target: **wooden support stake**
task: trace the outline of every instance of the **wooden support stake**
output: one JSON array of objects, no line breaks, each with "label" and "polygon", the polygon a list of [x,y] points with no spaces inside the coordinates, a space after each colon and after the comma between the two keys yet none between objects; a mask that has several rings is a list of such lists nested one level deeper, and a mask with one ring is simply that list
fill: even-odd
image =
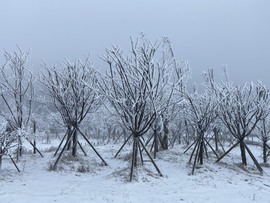
[{"label": "wooden support stake", "polygon": [[148,151],[144,145],[140,138],[138,138],[139,142],[144,150],[145,150],[146,153],[150,159],[155,168],[161,177],[163,176],[157,165],[155,163],[153,159]]},{"label": "wooden support stake", "polygon": [[86,157],[88,155],[86,153],[79,141],[77,141],[78,144],[80,148]]},{"label": "wooden support stake", "polygon": [[66,137],[69,130],[67,130],[60,143],[55,153],[54,154],[55,157],[56,155],[57,154],[59,150],[62,145],[62,144]]},{"label": "wooden support stake", "polygon": [[[54,164],[52,169],[55,170],[59,161],[61,157],[69,142],[72,136],[70,136],[66,142],[58,157]],[[74,132],[75,128],[72,130],[72,134]]]},{"label": "wooden support stake", "polygon": [[220,157],[215,161],[218,162],[222,159],[233,149],[242,141],[240,140],[239,140],[228,150]]},{"label": "wooden support stake", "polygon": [[[196,146],[197,148],[194,160],[191,174],[193,175],[195,170],[196,163],[198,158],[198,154],[200,149],[200,140],[198,140]],[[194,149],[196,149],[195,147]]]},{"label": "wooden support stake", "polygon": [[40,155],[43,159],[43,155],[42,154],[34,144],[27,138],[26,139],[31,145]]},{"label": "wooden support stake", "polygon": [[132,181],[133,177],[134,166],[135,164],[136,154],[135,150],[136,152],[136,147],[137,143],[135,142],[137,142],[136,138],[134,138],[133,143],[132,159],[131,166],[130,179],[130,183]]},{"label": "wooden support stake", "polygon": [[258,162],[251,151],[247,146],[244,141],[244,145],[247,150],[247,151],[252,159],[258,170],[262,173],[263,173],[263,170]]},{"label": "wooden support stake", "polygon": [[121,151],[126,144],[133,134],[131,134],[126,140],[120,148],[114,157],[116,158],[117,156]]},{"label": "wooden support stake", "polygon": [[12,162],[16,168],[19,173],[20,171],[17,165],[14,160],[11,156],[10,154],[9,156],[12,161]]},{"label": "wooden support stake", "polygon": [[87,138],[80,130],[77,126],[76,128],[78,131],[83,137],[93,150],[96,154],[102,161],[106,166],[108,165],[105,161],[97,151]]}]

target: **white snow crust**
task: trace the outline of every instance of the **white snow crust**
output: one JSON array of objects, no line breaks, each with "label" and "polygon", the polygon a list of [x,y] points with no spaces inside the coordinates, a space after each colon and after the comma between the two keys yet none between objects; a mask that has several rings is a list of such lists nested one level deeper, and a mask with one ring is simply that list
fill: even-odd
[{"label": "white snow crust", "polygon": [[[86,203],[93,202],[97,203],[112,202],[120,203],[143,202],[155,203],[170,202],[204,203],[208,202],[212,203],[216,202],[221,203],[244,202],[242,203],[256,202],[265,203],[270,202],[270,168],[264,165],[264,175],[259,174],[249,159],[250,166],[243,167],[239,164],[241,161],[237,149],[224,158],[221,163],[215,163],[215,158],[211,156],[203,165],[196,169],[194,175],[189,175],[191,169],[191,165],[187,164],[189,159],[189,153],[183,154],[184,146],[177,146],[167,151],[159,151],[156,162],[163,174],[163,177],[159,177],[151,163],[147,162],[136,171],[134,181],[129,182],[129,170],[130,162],[127,160],[131,149],[131,145],[126,146],[117,158],[113,158],[122,143],[118,144],[95,144],[96,148],[107,162],[109,166],[102,166],[101,161],[86,144],[84,147],[89,155],[85,158],[82,153],[76,160],[68,158],[65,154],[56,171],[50,171],[49,166],[56,159],[53,156],[55,150],[49,150],[52,144],[41,144],[38,146],[44,154],[44,158],[41,158],[38,154],[34,155],[29,152],[24,155],[18,165],[22,171],[18,173],[8,157],[4,157],[2,171],[0,171],[0,203],[47,203],[53,202],[72,203]],[[260,152],[262,148],[253,146],[252,148],[255,154],[261,162]],[[57,141],[53,145],[57,146]]]}]

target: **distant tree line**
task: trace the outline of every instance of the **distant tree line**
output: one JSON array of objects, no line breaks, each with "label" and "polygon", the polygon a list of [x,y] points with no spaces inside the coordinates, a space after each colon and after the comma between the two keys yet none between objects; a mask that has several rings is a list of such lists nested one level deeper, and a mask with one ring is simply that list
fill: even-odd
[{"label": "distant tree line", "polygon": [[33,150],[43,156],[36,146],[41,134],[49,140],[55,138],[60,139],[60,143],[54,154],[58,154],[52,167],[55,170],[64,152],[72,156],[78,156],[78,148],[86,156],[86,151],[79,141],[79,137],[85,140],[104,165],[108,165],[93,145],[90,139],[97,139],[103,142],[123,143],[115,156],[116,157],[127,144],[131,144],[130,180],[133,179],[134,170],[145,162],[144,155],[149,159],[159,175],[163,176],[155,161],[157,153],[161,150],[166,150],[178,144],[186,146],[184,153],[190,152],[191,173],[194,174],[197,164],[203,165],[205,159],[213,154],[217,163],[238,146],[243,166],[247,166],[247,156],[249,156],[259,171],[263,173],[263,165],[253,153],[250,147],[250,137],[256,136],[256,143],[262,147],[263,164],[266,164],[270,148],[268,144],[270,137],[270,103],[269,89],[261,83],[247,82],[243,85],[236,85],[230,80],[225,68],[223,79],[216,81],[213,70],[208,70],[204,74],[204,82],[199,89],[195,84],[191,91],[187,86],[187,82],[191,75],[189,64],[185,61],[176,59],[169,38],[163,38],[155,42],[149,40],[142,34],[136,39],[131,39],[131,48],[129,53],[125,53],[118,47],[114,46],[106,50],[102,58],[107,69],[105,73],[98,72],[93,65],[89,57],[72,62],[66,61],[60,65],[52,66],[44,63],[39,75],[34,75],[28,66],[30,54],[19,49],[12,53],[4,52],[5,60],[1,68],[0,85],[1,98],[0,120],[0,169],[2,164],[2,156],[9,156],[18,170],[17,163],[23,152],[23,144],[26,140],[33,146]]}]

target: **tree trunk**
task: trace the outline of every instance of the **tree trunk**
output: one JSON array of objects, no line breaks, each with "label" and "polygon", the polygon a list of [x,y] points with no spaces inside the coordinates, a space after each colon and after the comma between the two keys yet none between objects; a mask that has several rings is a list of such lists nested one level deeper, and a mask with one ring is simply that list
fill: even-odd
[{"label": "tree trunk", "polygon": [[19,160],[22,155],[22,141],[20,136],[18,136],[18,144],[16,156],[16,161],[19,162]]},{"label": "tree trunk", "polygon": [[137,156],[138,150],[137,152],[138,146],[138,137],[137,137],[133,135],[133,147],[132,154],[131,167],[130,178],[130,182],[131,182],[133,178],[134,166],[136,169],[137,163]]},{"label": "tree trunk", "polygon": [[162,141],[162,147],[164,150],[168,150],[168,135],[169,131],[168,126],[168,122],[166,118],[163,124],[164,131],[164,135]]},{"label": "tree trunk", "polygon": [[267,140],[264,139],[263,142],[263,162],[266,163],[267,163]]},{"label": "tree trunk", "polygon": [[71,128],[72,127],[68,127],[68,134],[67,139],[68,145],[67,146],[67,150],[70,150],[71,146],[71,142],[70,141],[71,139],[70,138],[72,135],[71,131],[72,133]]},{"label": "tree trunk", "polygon": [[[34,145],[33,150],[33,154],[36,154],[36,140],[34,136],[34,140],[33,143]],[[33,122],[33,131],[35,137],[36,129],[36,122]]]},{"label": "tree trunk", "polygon": [[33,154],[36,154],[36,141],[34,137],[33,146],[34,144],[33,150]]},{"label": "tree trunk", "polygon": [[200,147],[199,154],[199,159],[201,166],[203,163],[203,159],[204,149],[203,151],[204,147],[203,140],[203,135],[202,138],[200,140],[200,145],[197,147]]},{"label": "tree trunk", "polygon": [[135,138],[134,143],[135,141],[135,148],[134,151],[135,149],[134,156],[134,167],[137,167],[138,153],[138,138]]},{"label": "tree trunk", "polygon": [[218,148],[218,132],[217,128],[214,128],[213,131],[214,131],[215,143],[215,149],[217,153],[219,149]]},{"label": "tree trunk", "polygon": [[240,142],[240,147],[242,162],[245,167],[247,165],[246,154],[244,142],[242,139]]},{"label": "tree trunk", "polygon": [[154,133],[154,159],[156,159],[156,155],[158,151],[158,147],[159,143],[157,131],[155,128]]},{"label": "tree trunk", "polygon": [[164,150],[168,150],[168,136],[166,135],[165,134],[162,140],[162,147]]},{"label": "tree trunk", "polygon": [[3,151],[1,146],[0,151],[0,172],[2,169],[2,163]]},{"label": "tree trunk", "polygon": [[77,144],[78,140],[77,131],[76,128],[73,134],[73,143],[72,152],[72,156],[76,156],[77,154]]}]

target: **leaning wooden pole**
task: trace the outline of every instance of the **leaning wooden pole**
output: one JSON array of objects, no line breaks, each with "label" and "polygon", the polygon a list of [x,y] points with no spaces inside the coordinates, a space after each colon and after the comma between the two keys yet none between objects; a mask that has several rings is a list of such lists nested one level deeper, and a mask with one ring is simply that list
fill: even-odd
[{"label": "leaning wooden pole", "polygon": [[78,131],[83,137],[93,150],[96,154],[102,161],[107,167],[108,164],[106,162],[97,151],[87,138],[81,131],[77,126],[76,128]]},{"label": "leaning wooden pole", "polygon": [[[70,136],[64,146],[59,155],[52,168],[54,170],[55,170],[60,159],[68,144],[72,136]],[[75,129],[75,127],[72,131],[72,134],[73,132]]]},{"label": "leaning wooden pole", "polygon": [[198,158],[198,154],[200,149],[200,140],[198,140],[197,143],[196,148],[197,146],[197,150],[195,147],[196,151],[193,164],[192,170],[191,174],[193,175],[195,170],[196,163]]},{"label": "leaning wooden pole", "polygon": [[77,143],[84,154],[86,157],[87,155],[87,154],[83,148],[80,142],[78,140]]},{"label": "leaning wooden pole", "polygon": [[257,168],[260,172],[261,173],[263,173],[263,169],[262,168],[256,159],[251,151],[245,143],[244,144],[244,145],[246,149],[253,161]]},{"label": "leaning wooden pole", "polygon": [[[196,143],[193,150],[192,151],[191,155],[190,156],[189,162],[187,163],[191,163],[192,159],[193,156],[197,148],[197,146],[199,142],[200,141],[197,141],[193,143]],[[184,153],[185,153],[185,152],[184,151]]]},{"label": "leaning wooden pole", "polygon": [[131,134],[125,141],[118,151],[114,157],[116,158],[126,144],[133,134]]},{"label": "leaning wooden pole", "polygon": [[221,156],[215,161],[218,162],[222,159],[233,149],[242,141],[240,140],[238,140],[234,145]]},{"label": "leaning wooden pole", "polygon": [[196,139],[183,153],[185,154],[194,144],[198,142],[198,139]]},{"label": "leaning wooden pole", "polygon": [[140,143],[142,147],[145,151],[151,162],[154,166],[158,173],[161,177],[163,176],[161,172],[155,162],[146,148],[140,138],[138,138],[139,142]]},{"label": "leaning wooden pole", "polygon": [[210,148],[217,158],[219,158],[218,154],[216,152],[212,146],[210,144],[206,138],[204,138],[204,140],[206,143]]},{"label": "leaning wooden pole", "polygon": [[63,137],[57,149],[54,154],[55,157],[56,155],[57,154],[65,139],[69,130],[67,130],[67,131]]},{"label": "leaning wooden pole", "polygon": [[136,150],[137,142],[136,138],[134,138],[133,143],[132,160],[131,163],[130,180],[130,183],[132,181],[133,177],[134,165],[135,167],[135,161],[137,157],[136,156]]},{"label": "leaning wooden pole", "polygon": [[42,158],[43,158],[43,156],[39,149],[34,145],[36,144],[33,144],[27,137],[26,139],[35,150],[36,151],[39,153]]},{"label": "leaning wooden pole", "polygon": [[12,162],[16,168],[19,173],[20,171],[16,163],[12,157],[11,156],[10,154],[9,156]]}]

